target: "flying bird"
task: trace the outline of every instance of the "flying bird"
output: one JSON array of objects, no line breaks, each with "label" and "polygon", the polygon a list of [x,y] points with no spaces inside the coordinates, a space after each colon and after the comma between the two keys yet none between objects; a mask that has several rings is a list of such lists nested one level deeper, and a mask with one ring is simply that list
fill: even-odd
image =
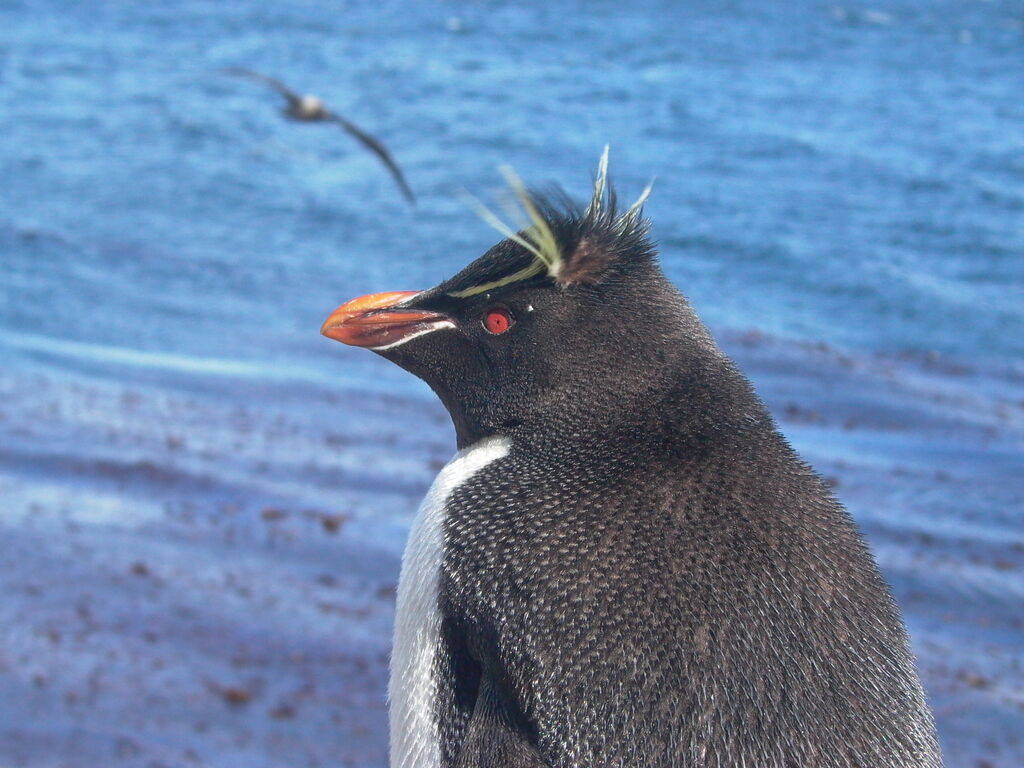
[{"label": "flying bird", "polygon": [[329,122],[337,124],[378,157],[388,170],[408,202],[414,205],[415,197],[402,172],[389,151],[380,140],[368,133],[346,118],[330,110],[319,97],[294,91],[277,79],[243,67],[229,67],[221,71],[226,74],[251,80],[268,86],[286,99],[287,103],[282,111],[284,115],[293,120],[305,122]]},{"label": "flying bird", "polygon": [[413,522],[400,571],[389,694],[392,768],[556,768],[726,766],[849,768],[941,768],[935,731],[896,605],[853,521],[822,480],[791,448],[749,382],[715,342],[690,305],[660,270],[642,207],[646,194],[622,212],[607,182],[607,149],[587,208],[535,196],[509,175],[527,226],[518,231],[481,209],[506,238],[453,277],[428,290],[381,293],[354,299],[329,314],[321,333],[346,344],[369,349],[427,381],[453,418],[459,451],[437,476]]}]

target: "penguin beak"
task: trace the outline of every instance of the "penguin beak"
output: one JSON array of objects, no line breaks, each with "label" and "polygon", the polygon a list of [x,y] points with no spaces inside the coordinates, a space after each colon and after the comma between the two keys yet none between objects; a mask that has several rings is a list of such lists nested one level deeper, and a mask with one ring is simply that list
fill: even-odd
[{"label": "penguin beak", "polygon": [[375,348],[394,346],[412,337],[452,323],[449,317],[441,313],[416,309],[403,309],[403,305],[422,292],[412,291],[401,291],[367,295],[352,300],[340,306],[326,319],[321,328],[322,335],[352,346]]}]

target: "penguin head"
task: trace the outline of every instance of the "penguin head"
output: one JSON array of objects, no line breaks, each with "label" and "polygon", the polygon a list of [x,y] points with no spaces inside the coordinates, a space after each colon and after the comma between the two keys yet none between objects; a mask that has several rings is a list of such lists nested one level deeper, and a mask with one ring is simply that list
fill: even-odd
[{"label": "penguin head", "polygon": [[428,382],[453,417],[460,448],[487,436],[550,431],[557,424],[578,434],[607,425],[612,413],[626,417],[669,378],[692,312],[660,270],[641,209],[647,193],[625,212],[618,212],[614,193],[606,183],[607,150],[598,171],[593,200],[584,210],[561,197],[545,197],[527,192],[513,176],[511,182],[531,224],[515,233],[486,210],[482,213],[508,236],[453,277],[428,290],[371,294],[343,304],[323,323],[322,334],[347,344],[368,348]]}]

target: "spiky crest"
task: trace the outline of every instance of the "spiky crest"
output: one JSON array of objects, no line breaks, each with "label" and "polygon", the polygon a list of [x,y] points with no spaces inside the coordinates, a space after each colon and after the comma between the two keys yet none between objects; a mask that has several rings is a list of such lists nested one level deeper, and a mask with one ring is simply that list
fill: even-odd
[{"label": "spiky crest", "polygon": [[512,221],[526,219],[518,233],[474,196],[466,195],[469,204],[483,220],[511,241],[526,249],[535,258],[528,266],[498,279],[449,293],[452,297],[465,298],[544,274],[563,287],[579,282],[594,283],[606,267],[620,255],[617,245],[646,243],[647,224],[642,215],[642,209],[652,190],[652,183],[647,186],[633,205],[621,215],[617,212],[616,197],[608,178],[609,147],[606,145],[599,161],[590,204],[582,213],[567,204],[565,213],[545,198],[531,194],[513,170],[505,165],[500,169],[514,196],[514,201],[502,205]]}]

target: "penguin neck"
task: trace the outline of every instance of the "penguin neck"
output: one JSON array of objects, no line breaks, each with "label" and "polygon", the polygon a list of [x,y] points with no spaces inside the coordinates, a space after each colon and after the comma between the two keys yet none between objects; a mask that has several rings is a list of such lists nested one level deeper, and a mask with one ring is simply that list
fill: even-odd
[{"label": "penguin neck", "polygon": [[523,448],[542,452],[569,450],[594,456],[635,451],[650,442],[695,447],[761,426],[770,429],[771,417],[745,378],[715,344],[698,320],[697,325],[666,344],[657,366],[623,366],[631,374],[620,381],[610,380],[606,371],[579,371],[580,390],[549,393],[527,414],[520,418],[498,419],[488,424],[468,416],[459,403],[442,397],[452,417],[460,450],[491,437],[507,437]]}]

